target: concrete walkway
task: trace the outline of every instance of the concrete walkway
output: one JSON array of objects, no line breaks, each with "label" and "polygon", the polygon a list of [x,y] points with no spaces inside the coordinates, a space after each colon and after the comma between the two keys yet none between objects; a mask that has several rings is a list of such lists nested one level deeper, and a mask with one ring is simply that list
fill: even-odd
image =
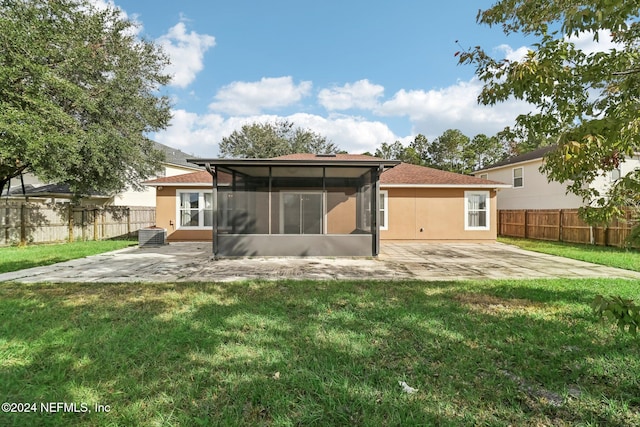
[{"label": "concrete walkway", "polygon": [[44,267],[39,267],[0,275],[0,281],[13,281],[26,283],[41,282],[168,282],[191,281],[230,281],[248,279],[380,279],[384,280],[407,279],[446,280],[500,278],[549,278],[553,277],[574,278],[615,277],[640,280],[640,273],[596,265],[564,258],[526,251],[504,244],[404,244],[382,243],[382,252],[378,258],[258,258],[224,259],[216,261],[210,259],[211,247],[207,243],[171,243],[173,244],[155,248],[130,248]]}]

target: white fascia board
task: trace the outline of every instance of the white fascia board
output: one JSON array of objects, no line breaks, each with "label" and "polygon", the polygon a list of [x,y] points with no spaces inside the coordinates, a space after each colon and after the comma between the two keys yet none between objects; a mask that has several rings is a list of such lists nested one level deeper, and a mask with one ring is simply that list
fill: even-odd
[{"label": "white fascia board", "polygon": [[510,163],[508,164],[490,168],[482,169],[473,172],[473,174],[479,174],[491,171],[503,169],[508,169],[522,165],[530,163],[538,162],[542,163],[543,159],[543,157],[538,157],[538,158],[526,160],[514,163]]},{"label": "white fascia board", "polygon": [[[156,187],[160,186],[165,187],[181,187],[190,188],[194,187],[195,188],[204,187],[211,188],[213,183],[175,183],[146,183],[142,185],[152,187]],[[231,186],[230,184],[219,184],[218,187],[226,187]]]},{"label": "white fascia board", "polygon": [[381,189],[388,188],[463,188],[468,189],[487,188],[491,189],[504,188],[510,188],[513,186],[509,184],[479,184],[475,185],[465,184],[466,185],[460,184],[381,184],[380,187]]}]

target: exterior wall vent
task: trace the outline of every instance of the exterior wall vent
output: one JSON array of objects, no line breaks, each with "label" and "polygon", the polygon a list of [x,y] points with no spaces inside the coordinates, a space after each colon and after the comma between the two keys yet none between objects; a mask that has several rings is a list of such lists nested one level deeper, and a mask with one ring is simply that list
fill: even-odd
[{"label": "exterior wall vent", "polygon": [[160,246],[165,245],[167,236],[167,230],[162,228],[156,227],[151,227],[147,228],[141,229],[138,232],[139,247]]}]

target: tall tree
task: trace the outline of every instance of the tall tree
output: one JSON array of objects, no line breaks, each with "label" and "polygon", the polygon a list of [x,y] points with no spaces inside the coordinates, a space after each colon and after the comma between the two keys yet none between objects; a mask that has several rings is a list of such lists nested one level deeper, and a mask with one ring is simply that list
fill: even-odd
[{"label": "tall tree", "polygon": [[463,161],[465,168],[468,172],[482,168],[502,160],[506,158],[508,154],[508,146],[497,136],[488,137],[486,134],[477,134],[463,150]]},{"label": "tall tree", "polygon": [[423,134],[418,134],[408,146],[404,146],[399,140],[391,144],[383,142],[380,147],[376,149],[375,156],[378,157],[387,159],[398,160],[407,163],[419,165],[423,165],[427,150],[428,144],[427,138]]},{"label": "tall tree", "polygon": [[290,122],[285,120],[272,123],[255,123],[242,126],[241,130],[237,130],[227,137],[223,138],[219,146],[221,156],[237,158],[268,158],[297,153],[314,153],[318,154],[339,152],[339,148],[323,136],[307,129],[296,127]]},{"label": "tall tree", "polygon": [[114,8],[97,9],[87,0],[1,0],[0,5],[0,149],[0,192],[10,179],[24,172],[31,172],[44,181],[68,183],[73,191],[80,194],[92,189],[108,193],[119,191],[129,183],[144,179],[157,170],[162,154],[145,135],[166,127],[170,118],[168,98],[158,95],[158,89],[170,80],[164,71],[168,60],[153,43],[139,39],[135,34],[135,25]]},{"label": "tall tree", "polygon": [[[543,169],[551,180],[567,182],[570,191],[583,197],[592,206],[582,210],[583,216],[592,223],[607,222],[620,214],[624,205],[640,204],[640,169],[616,181],[608,192],[602,194],[589,185],[599,176],[619,167],[620,163],[640,151],[640,24],[640,0],[552,0],[541,2],[522,0],[501,0],[489,9],[479,12],[477,22],[491,26],[500,25],[506,34],[519,32],[538,40],[520,61],[493,58],[479,46],[460,53],[460,63],[475,65],[478,78],[485,84],[478,100],[481,104],[492,105],[513,98],[527,101],[536,107],[535,112],[517,117],[512,133],[522,139],[540,139],[553,138],[558,147],[545,161]],[[579,49],[574,42],[578,38],[588,38],[595,41],[609,36],[616,48],[590,52]]]},{"label": "tall tree", "polygon": [[427,150],[428,158],[427,162],[429,166],[443,170],[460,173],[468,173],[473,169],[465,163],[464,154],[471,140],[459,130],[455,129],[448,129],[440,136],[433,141],[429,146]]}]

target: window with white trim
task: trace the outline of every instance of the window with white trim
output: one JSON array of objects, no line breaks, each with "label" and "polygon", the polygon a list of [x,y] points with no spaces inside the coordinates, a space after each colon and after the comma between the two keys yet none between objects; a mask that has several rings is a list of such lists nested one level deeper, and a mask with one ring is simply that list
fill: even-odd
[{"label": "window with white trim", "polygon": [[388,190],[380,190],[379,211],[380,209],[380,230],[388,230]]},{"label": "window with white trim", "polygon": [[484,179],[488,179],[488,174],[486,173],[482,174],[481,175],[480,173],[479,178]]},{"label": "window with white trim", "polygon": [[465,191],[464,196],[465,210],[464,208],[465,222],[465,230],[490,230],[490,196],[488,191]]},{"label": "window with white trim", "polygon": [[518,168],[514,168],[513,171],[513,187],[515,188],[519,188],[523,187],[523,175],[524,175],[522,166]]},{"label": "window with white trim", "polygon": [[212,192],[183,191],[177,191],[178,209],[178,228],[204,228],[212,226]]},{"label": "window with white trim", "polygon": [[620,168],[614,168],[610,173],[610,181],[613,182],[614,182],[621,178],[622,175],[621,170]]}]

